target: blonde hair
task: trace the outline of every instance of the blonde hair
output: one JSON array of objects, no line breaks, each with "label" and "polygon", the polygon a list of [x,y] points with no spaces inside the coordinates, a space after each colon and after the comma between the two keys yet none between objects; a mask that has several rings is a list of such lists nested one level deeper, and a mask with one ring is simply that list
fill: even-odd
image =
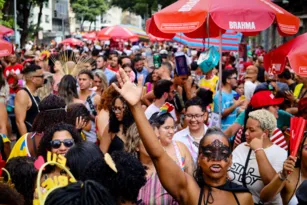
[{"label": "blonde hair", "polygon": [[259,121],[260,125],[260,128],[263,130],[268,130],[271,136],[273,132],[276,129],[277,125],[277,121],[274,115],[270,112],[266,110],[262,109],[261,109],[249,113],[248,117],[256,120]]},{"label": "blonde hair", "polygon": [[127,132],[125,146],[125,150],[126,152],[134,154],[136,157],[137,155],[137,150],[141,141],[138,129],[135,123],[134,123],[128,128]]},{"label": "blonde hair", "polygon": [[108,87],[108,81],[106,76],[102,70],[97,70],[94,72],[94,76],[96,76],[100,79],[102,84],[103,90],[106,90]]}]

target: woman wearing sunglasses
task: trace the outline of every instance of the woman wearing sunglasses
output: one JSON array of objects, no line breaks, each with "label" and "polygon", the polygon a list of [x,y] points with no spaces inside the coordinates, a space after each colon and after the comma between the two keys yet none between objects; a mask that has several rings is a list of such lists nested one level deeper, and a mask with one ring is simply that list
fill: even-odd
[{"label": "woman wearing sunglasses", "polygon": [[[49,151],[58,155],[65,155],[71,147],[73,147],[75,144],[83,142],[80,132],[77,131],[74,126],[67,124],[61,123],[54,126],[45,133],[40,142],[38,152],[38,156],[42,156],[46,162],[47,160],[47,152]],[[53,166],[48,166],[45,171],[46,175],[43,177],[50,177],[49,174],[54,175],[60,175],[61,171]]]},{"label": "woman wearing sunglasses", "polygon": [[120,96],[118,96],[113,100],[111,109],[109,111],[110,115],[109,120],[109,124],[105,129],[100,142],[100,149],[101,149],[103,153],[108,153],[107,152],[111,154],[114,151],[119,150],[123,150],[124,148],[124,144],[126,140],[127,129],[134,123],[134,119],[130,110],[124,99]]}]

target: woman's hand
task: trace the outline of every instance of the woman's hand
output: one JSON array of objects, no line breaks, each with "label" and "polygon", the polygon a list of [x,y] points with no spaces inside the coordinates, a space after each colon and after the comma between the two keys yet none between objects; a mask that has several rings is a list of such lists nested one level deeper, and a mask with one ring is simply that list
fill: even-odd
[{"label": "woman's hand", "polygon": [[290,174],[294,171],[295,167],[295,165],[297,158],[292,156],[289,156],[288,159],[286,159],[283,165],[283,167],[282,174],[284,178],[287,178],[289,174]]},{"label": "woman's hand", "polygon": [[77,116],[75,126],[77,130],[81,130],[85,127],[87,123],[86,122],[83,118],[82,116],[78,117]]},{"label": "woman's hand", "polygon": [[258,149],[263,148],[263,139],[265,134],[262,134],[260,138],[255,137],[251,142],[246,144],[246,146],[248,146],[253,150],[254,150]]},{"label": "woman's hand", "polygon": [[119,94],[132,106],[133,106],[139,103],[141,99],[143,87],[142,84],[143,80],[143,76],[140,76],[138,80],[138,85],[136,85],[130,81],[130,79],[121,67],[120,69],[116,75],[120,88],[114,83],[112,83],[112,85]]}]

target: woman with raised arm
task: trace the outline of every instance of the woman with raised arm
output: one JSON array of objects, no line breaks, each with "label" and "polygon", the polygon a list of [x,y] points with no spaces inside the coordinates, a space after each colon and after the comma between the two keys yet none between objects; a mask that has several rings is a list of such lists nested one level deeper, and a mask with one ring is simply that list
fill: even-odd
[{"label": "woman with raised arm", "polygon": [[305,135],[298,153],[298,158],[290,156],[288,158],[283,165],[283,170],[276,174],[273,180],[267,185],[263,188],[260,194],[260,199],[261,197],[262,202],[266,202],[272,200],[279,192],[283,201],[283,204],[294,205],[298,204],[298,200],[295,194],[298,188],[304,180],[307,180],[307,135]]},{"label": "woman with raised arm", "polygon": [[217,130],[208,131],[204,138],[200,141],[200,149],[197,162],[197,170],[194,178],[188,174],[184,173],[176,163],[164,150],[157,138],[151,126],[146,118],[140,102],[142,91],[142,76],[138,80],[138,85],[131,83],[128,77],[121,68],[117,76],[120,88],[113,84],[115,88],[125,99],[129,105],[139,131],[143,143],[154,164],[159,176],[161,182],[164,188],[181,204],[194,205],[198,204],[201,205],[210,203],[214,205],[223,204],[227,201],[228,205],[242,204],[246,205],[253,204],[251,194],[244,188],[228,181],[227,178],[227,171],[231,164],[231,156],[229,144],[227,139],[221,131]]}]

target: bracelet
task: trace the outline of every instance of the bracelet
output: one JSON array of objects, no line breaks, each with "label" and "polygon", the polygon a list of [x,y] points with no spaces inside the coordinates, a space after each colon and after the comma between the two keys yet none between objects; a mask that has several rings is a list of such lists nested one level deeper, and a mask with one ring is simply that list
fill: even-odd
[{"label": "bracelet", "polygon": [[262,148],[258,148],[253,151],[256,153],[261,150],[265,150]]},{"label": "bracelet", "polygon": [[282,171],[278,172],[279,179],[282,181],[288,180],[287,179],[287,177],[284,177],[282,173]]}]

